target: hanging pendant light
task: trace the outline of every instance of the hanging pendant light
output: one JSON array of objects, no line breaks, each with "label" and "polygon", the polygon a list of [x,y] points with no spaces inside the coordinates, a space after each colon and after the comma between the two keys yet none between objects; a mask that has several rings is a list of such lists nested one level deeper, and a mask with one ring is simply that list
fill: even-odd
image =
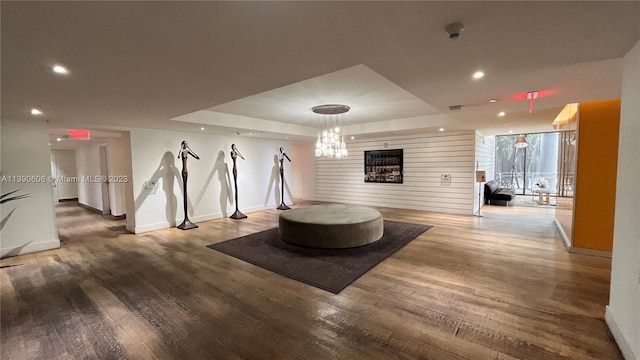
[{"label": "hanging pendant light", "polygon": [[340,126],[343,119],[343,115],[350,110],[350,106],[338,104],[326,104],[313,107],[312,111],[317,114],[324,122],[323,130],[317,134],[315,157],[325,157],[346,158],[348,154],[345,140],[345,136]]}]

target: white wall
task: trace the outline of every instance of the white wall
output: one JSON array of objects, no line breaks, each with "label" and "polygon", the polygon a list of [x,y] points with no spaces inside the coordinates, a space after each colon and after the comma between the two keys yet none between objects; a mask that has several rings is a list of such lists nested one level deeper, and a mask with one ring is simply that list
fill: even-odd
[{"label": "white wall", "polygon": [[[340,160],[321,158],[316,158],[316,200],[331,201],[356,204],[463,214],[473,214],[473,197],[475,132],[460,132],[412,135],[373,139],[358,140],[347,143],[349,158]],[[403,184],[364,183],[364,150],[404,149]],[[451,174],[451,182],[447,184],[441,182],[441,174]]]},{"label": "white wall", "polygon": [[[495,136],[485,136],[476,130],[475,139],[475,162],[476,170],[484,170],[486,173],[486,180],[488,181],[493,180],[495,176],[494,172],[495,164]],[[484,183],[481,184],[476,182],[474,184],[474,209],[478,210],[478,202],[484,207]],[[478,193],[480,190],[480,199],[478,199]]]},{"label": "white wall", "polygon": [[[78,183],[73,181],[77,179],[75,150],[53,150],[52,153],[54,155],[52,165],[52,172],[56,179],[55,186],[57,190],[57,200],[72,199],[78,198]],[[72,180],[72,181],[66,181],[66,179]]]},{"label": "white wall", "polygon": [[122,170],[128,181],[124,185],[124,189],[125,195],[124,195],[126,214],[128,214],[126,218],[126,229],[130,232],[135,233],[136,222],[135,217],[135,202],[133,196],[134,192],[133,187],[132,158],[131,153],[131,139],[130,132],[123,132],[121,141],[123,146],[122,149],[122,156],[124,168]]},{"label": "white wall", "polygon": [[[1,205],[0,226],[0,257],[10,256],[60,247],[55,221],[52,188],[49,178],[51,176],[50,153],[48,143],[47,127],[45,121],[25,120],[20,121],[1,119],[1,156],[0,171],[5,180],[0,182],[0,193],[4,194],[19,189],[14,195],[21,194],[29,194],[28,198],[7,202]],[[37,181],[30,181],[19,183],[12,180],[12,176],[37,176]]]},{"label": "white wall", "polygon": [[291,145],[291,153],[298,161],[291,163],[292,181],[292,193],[294,198],[309,200],[315,200],[315,143],[304,144],[296,143]]},{"label": "white wall", "polygon": [[[301,160],[292,155],[290,143],[282,141],[172,131],[133,129],[130,133],[131,143],[132,181],[134,216],[128,210],[128,228],[136,233],[171,227],[184,220],[181,171],[183,166],[177,155],[182,140],[186,140],[193,151],[200,156],[200,161],[190,157],[187,162],[188,176],[188,204],[189,218],[195,223],[231,215],[235,209],[233,187],[232,161],[229,154],[233,142],[247,160],[237,159],[239,210],[246,214],[267,208],[275,208],[280,202],[280,190],[279,169],[277,159],[281,145],[294,163]],[[285,203],[291,204],[292,182],[291,164],[285,160]],[[150,180],[157,181],[156,187],[146,187]]]},{"label": "white wall", "polygon": [[91,177],[93,178],[101,176],[100,165],[100,158],[99,143],[91,141],[85,145],[79,147],[75,149],[76,159],[76,165],[78,180],[78,202],[102,212],[103,206],[101,184],[100,182],[93,182],[83,180]]},{"label": "white wall", "polygon": [[640,165],[640,147],[638,141],[640,137],[640,41],[625,57],[622,92],[616,200],[610,295],[610,299],[605,318],[626,360],[640,359]]},{"label": "white wall", "polygon": [[107,164],[109,180],[109,200],[111,215],[118,216],[126,214],[125,199],[125,185],[129,180],[126,169],[131,166],[130,163],[130,158],[124,158],[124,146],[128,146],[130,144],[124,142],[122,138],[107,138]]}]

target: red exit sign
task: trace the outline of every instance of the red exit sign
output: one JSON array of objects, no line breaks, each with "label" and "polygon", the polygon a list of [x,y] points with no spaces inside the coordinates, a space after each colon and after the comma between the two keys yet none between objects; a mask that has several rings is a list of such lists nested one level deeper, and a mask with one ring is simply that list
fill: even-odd
[{"label": "red exit sign", "polygon": [[89,140],[90,138],[90,132],[89,130],[77,129],[70,129],[68,130],[70,139],[85,140]]}]

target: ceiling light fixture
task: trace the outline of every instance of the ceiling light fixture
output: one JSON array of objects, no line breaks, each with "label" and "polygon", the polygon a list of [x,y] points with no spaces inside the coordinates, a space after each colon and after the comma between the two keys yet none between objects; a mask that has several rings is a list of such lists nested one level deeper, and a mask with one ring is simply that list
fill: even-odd
[{"label": "ceiling light fixture", "polygon": [[472,75],[473,79],[480,79],[484,77],[485,75],[485,73],[481,71],[477,71]]},{"label": "ceiling light fixture", "polygon": [[502,111],[498,113],[499,118],[500,117],[503,117],[507,114],[503,111]]},{"label": "ceiling light fixture", "polygon": [[206,129],[203,127],[201,127],[200,130],[203,131]]},{"label": "ceiling light fixture", "polygon": [[444,131],[444,128],[440,128],[439,131],[442,132]]},{"label": "ceiling light fixture", "polygon": [[495,99],[490,99],[489,102],[491,103],[495,103],[498,101]]},{"label": "ceiling light fixture", "polygon": [[39,110],[35,108],[32,108],[31,110],[31,114],[34,115],[42,115],[42,112]]},{"label": "ceiling light fixture", "polygon": [[58,142],[62,141],[62,138],[59,137],[55,140]]},{"label": "ceiling light fixture", "polygon": [[66,67],[65,67],[61,65],[57,64],[52,67],[52,68],[55,73],[59,74],[63,74],[65,75],[69,73],[69,72]]},{"label": "ceiling light fixture", "polygon": [[354,140],[355,138],[355,136],[351,136],[351,140]]},{"label": "ceiling light fixture", "polygon": [[350,106],[339,104],[326,104],[313,107],[312,111],[317,114],[324,122],[323,130],[317,134],[317,139],[315,153],[315,157],[325,157],[346,158],[348,154],[346,147],[345,136],[340,127],[344,114],[350,110]]}]

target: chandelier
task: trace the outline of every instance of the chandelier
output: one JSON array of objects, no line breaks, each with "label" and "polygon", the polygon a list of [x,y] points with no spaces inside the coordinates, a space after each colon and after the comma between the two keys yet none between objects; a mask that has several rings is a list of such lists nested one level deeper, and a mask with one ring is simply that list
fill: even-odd
[{"label": "chandelier", "polygon": [[317,139],[315,153],[315,157],[325,157],[346,158],[348,154],[345,141],[345,136],[340,126],[344,114],[350,110],[350,106],[338,104],[327,104],[313,107],[311,110],[324,120],[324,127],[322,131],[317,134]]}]

